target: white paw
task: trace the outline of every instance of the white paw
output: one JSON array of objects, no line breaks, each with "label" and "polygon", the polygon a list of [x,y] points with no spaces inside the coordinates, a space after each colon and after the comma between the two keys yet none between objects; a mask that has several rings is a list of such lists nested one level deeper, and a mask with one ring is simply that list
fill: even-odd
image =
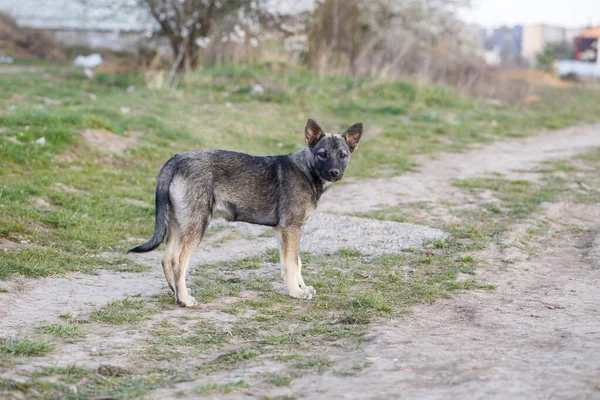
[{"label": "white paw", "polygon": [[177,304],[182,307],[193,307],[198,305],[199,304],[195,298],[191,296],[188,295],[186,299],[179,299],[177,300]]},{"label": "white paw", "polygon": [[289,296],[293,298],[304,299],[311,299],[316,292],[312,287],[307,287],[304,289],[302,289],[294,287],[293,289],[289,289]]},{"label": "white paw", "polygon": [[316,291],[312,286],[306,286],[303,290],[303,291],[311,293],[312,295],[316,295],[317,292]]}]

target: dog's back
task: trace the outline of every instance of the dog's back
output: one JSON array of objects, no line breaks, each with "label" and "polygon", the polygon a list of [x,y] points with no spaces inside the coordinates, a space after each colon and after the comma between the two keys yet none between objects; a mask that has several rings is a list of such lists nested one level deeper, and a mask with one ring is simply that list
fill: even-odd
[{"label": "dog's back", "polygon": [[[311,188],[312,179],[306,169],[301,166],[304,161],[300,155],[290,156],[258,157],[236,152],[217,150],[219,151],[194,151],[180,154],[172,158],[167,164],[172,163],[176,172],[172,175],[169,190],[169,201],[178,220],[183,223],[198,212],[215,213],[231,221],[240,221],[269,226],[276,226],[280,224],[282,215],[298,206],[298,202],[316,205],[316,199]],[[170,177],[170,167],[164,171],[164,180]]]}]

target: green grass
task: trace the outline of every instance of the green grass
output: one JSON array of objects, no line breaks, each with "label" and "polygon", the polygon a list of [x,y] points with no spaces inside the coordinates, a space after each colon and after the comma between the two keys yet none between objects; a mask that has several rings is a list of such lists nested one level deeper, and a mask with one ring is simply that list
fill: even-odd
[{"label": "green grass", "polygon": [[275,386],[280,387],[285,387],[290,385],[292,381],[292,379],[288,376],[284,374],[278,373],[270,373],[267,378],[267,382]]},{"label": "green grass", "polygon": [[259,351],[257,349],[249,348],[243,348],[224,353],[220,355],[213,360],[201,365],[197,366],[197,370],[208,373],[226,369],[230,369],[238,365],[238,363],[256,358],[260,355]]},{"label": "green grass", "polygon": [[551,201],[565,191],[565,182],[561,179],[549,179],[539,184],[524,180],[511,180],[496,178],[472,178],[454,182],[454,185],[460,187],[472,190],[488,190],[493,191],[495,195],[500,201],[497,205],[487,205],[489,210],[496,214],[506,214],[513,218],[520,218],[525,217],[536,211],[542,203]]},{"label": "green grass", "polygon": [[142,299],[136,299],[126,298],[121,300],[116,300],[109,303],[104,307],[95,310],[91,313],[90,320],[103,323],[118,325],[128,323],[137,322],[147,318],[158,311],[156,308],[150,306]]},{"label": "green grass", "polygon": [[8,338],[0,338],[0,355],[5,356],[42,356],[50,352],[54,349],[53,345],[41,339],[33,338],[34,339],[26,338],[22,339]]},{"label": "green grass", "polygon": [[122,272],[140,272],[145,271],[150,267],[133,262],[131,259],[120,257],[95,257],[92,255],[87,255],[65,252],[64,250],[51,247],[37,247],[25,248],[15,251],[7,251],[0,260],[0,278],[5,278],[14,274],[20,274],[29,277],[35,278],[54,275],[64,275],[70,272],[79,272],[92,273],[99,269],[103,269],[116,270]]},{"label": "green grass", "polygon": [[40,330],[45,333],[55,337],[64,338],[71,338],[84,336],[84,331],[82,325],[75,323],[58,323],[54,324],[50,324],[43,326]]},{"label": "green grass", "polygon": [[213,383],[204,385],[196,388],[196,393],[201,395],[205,395],[215,393],[223,393],[227,394],[243,388],[247,388],[249,386],[242,380],[237,381],[225,384],[221,384]]},{"label": "green grass", "polygon": [[[71,365],[63,368],[55,367],[43,367],[32,373],[28,380],[22,381],[0,378],[0,388],[7,392],[17,391],[29,398],[83,399],[96,398],[138,398],[142,397],[155,388],[168,385],[185,379],[176,375],[159,371],[150,370],[146,373],[140,374],[131,373],[122,369],[109,366],[101,366],[96,370],[89,369],[81,366]],[[72,388],[76,387],[76,391]]]}]

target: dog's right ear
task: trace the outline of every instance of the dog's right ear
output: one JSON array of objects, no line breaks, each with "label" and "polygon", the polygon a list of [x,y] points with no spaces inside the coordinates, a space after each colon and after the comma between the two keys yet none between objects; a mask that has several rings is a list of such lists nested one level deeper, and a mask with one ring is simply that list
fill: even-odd
[{"label": "dog's right ear", "polygon": [[325,135],[322,129],[314,119],[309,119],[305,128],[305,133],[306,141],[309,147],[312,147]]}]

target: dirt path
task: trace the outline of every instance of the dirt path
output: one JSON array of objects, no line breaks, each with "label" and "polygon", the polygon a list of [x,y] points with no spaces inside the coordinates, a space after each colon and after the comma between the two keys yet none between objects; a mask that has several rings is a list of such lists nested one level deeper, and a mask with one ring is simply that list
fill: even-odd
[{"label": "dirt path", "polygon": [[531,137],[494,143],[465,153],[445,153],[419,157],[418,161],[422,164],[418,171],[387,179],[376,179],[338,186],[324,195],[323,201],[319,206],[320,211],[343,213],[366,211],[382,206],[395,206],[401,203],[428,201],[461,201],[460,192],[451,186],[452,179],[462,179],[492,173],[504,174],[509,178],[515,175],[515,171],[530,169],[545,161],[568,158],[594,147],[600,146],[600,124],[597,124],[542,133]]},{"label": "dirt path", "polygon": [[[369,340],[354,350],[345,351],[340,362],[366,362],[371,365],[351,377],[338,376],[329,371],[321,375],[307,375],[292,382],[290,386],[234,392],[230,398],[258,398],[294,394],[308,398],[508,398],[600,398],[600,208],[597,203],[582,205],[556,203],[539,216],[553,229],[577,226],[585,231],[555,238],[533,257],[523,250],[491,248],[487,253],[487,265],[479,269],[477,279],[498,285],[496,290],[468,292],[430,306],[418,306],[410,317],[370,327]],[[380,205],[393,206],[418,202],[460,202],[466,200],[464,191],[451,185],[452,180],[494,173],[513,178],[531,178],[520,170],[532,169],[547,160],[567,158],[600,145],[600,124],[545,133],[532,137],[491,144],[463,154],[438,154],[435,159],[422,158],[420,171],[394,178],[373,180],[337,186],[327,194],[307,229],[304,247],[319,252],[331,251],[331,242],[340,248],[351,247],[370,253],[388,247],[390,251],[416,246],[424,240],[442,235],[439,230],[330,214],[368,211]],[[134,293],[157,294],[165,288],[158,264],[161,254],[154,252],[141,257],[140,261],[156,266],[151,272],[136,274],[103,273],[93,276],[75,274],[66,278],[14,281],[10,285],[21,286],[19,303],[7,293],[0,293],[0,317],[3,333],[16,334],[27,332],[41,319],[56,321],[61,313],[87,313],[113,299]],[[272,238],[265,236],[263,228],[235,225],[235,237],[224,246],[218,245],[227,233],[214,234],[194,257],[193,263],[219,261],[257,254],[274,245]],[[179,398],[182,387],[157,391],[155,398]],[[333,225],[345,227],[334,231],[323,227]],[[58,355],[52,361],[70,362]],[[582,242],[590,245],[574,247]]]}]

